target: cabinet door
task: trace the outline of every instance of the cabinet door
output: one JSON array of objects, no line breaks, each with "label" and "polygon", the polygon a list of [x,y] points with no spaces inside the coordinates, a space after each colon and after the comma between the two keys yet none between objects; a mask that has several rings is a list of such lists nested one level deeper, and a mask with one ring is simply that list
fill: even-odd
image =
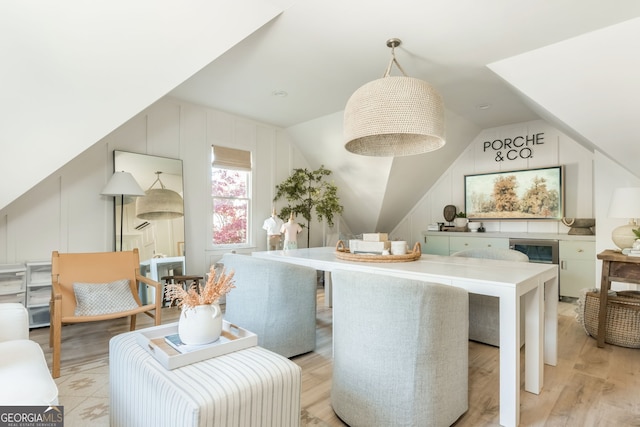
[{"label": "cabinet door", "polygon": [[426,235],[425,238],[425,242],[422,246],[422,252],[426,254],[439,255],[449,256],[449,236],[440,236]]},{"label": "cabinet door", "polygon": [[455,236],[450,237],[450,245],[449,249],[451,254],[463,250],[475,248],[484,248],[489,247],[494,248],[509,249],[509,242],[508,238],[487,238],[485,237]]},{"label": "cabinet door", "polygon": [[596,287],[595,278],[595,268],[596,264],[595,249],[595,242],[589,241],[559,241],[560,269],[560,295],[570,297],[579,297],[581,288],[592,288]]}]

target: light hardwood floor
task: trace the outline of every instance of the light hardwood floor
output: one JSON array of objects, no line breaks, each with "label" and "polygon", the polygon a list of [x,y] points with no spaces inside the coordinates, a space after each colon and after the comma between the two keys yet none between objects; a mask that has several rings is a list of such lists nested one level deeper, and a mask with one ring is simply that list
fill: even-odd
[{"label": "light hardwood floor", "polygon": [[[545,366],[544,389],[539,396],[521,390],[521,426],[640,426],[640,350],[607,345],[600,350],[593,338],[587,336],[575,319],[574,304],[561,301],[559,320],[559,358],[557,367]],[[324,294],[319,288],[317,320],[317,346],[316,351],[291,359],[302,367],[302,407],[312,419],[307,425],[345,426],[332,411],[330,404],[332,326],[331,309],[324,307]],[[456,422],[455,426],[498,426],[498,349],[487,345],[469,342],[469,410]],[[129,329],[125,319],[90,324],[72,325],[63,327],[62,366],[90,361],[108,355],[108,339]],[[51,364],[51,352],[48,346],[48,327],[31,330],[31,337],[43,347],[47,361]],[[164,308],[163,323],[175,321],[179,314],[177,308]],[[152,321],[145,316],[138,316],[138,328],[152,325]]]}]

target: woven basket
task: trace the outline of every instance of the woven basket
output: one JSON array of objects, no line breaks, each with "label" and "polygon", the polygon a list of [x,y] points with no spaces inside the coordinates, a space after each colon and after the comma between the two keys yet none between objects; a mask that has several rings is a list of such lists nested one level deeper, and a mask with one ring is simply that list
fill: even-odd
[{"label": "woven basket", "polygon": [[[608,296],[605,343],[631,348],[640,348],[640,292],[634,291],[620,291]],[[589,336],[597,338],[598,330],[598,320],[600,300],[599,289],[584,289],[578,301],[578,319]]]},{"label": "woven basket", "polygon": [[337,242],[335,255],[339,259],[350,261],[385,263],[414,261],[421,258],[421,246],[419,242],[416,242],[412,251],[402,255],[386,255],[364,254],[352,254],[345,246],[343,241],[340,240]]}]

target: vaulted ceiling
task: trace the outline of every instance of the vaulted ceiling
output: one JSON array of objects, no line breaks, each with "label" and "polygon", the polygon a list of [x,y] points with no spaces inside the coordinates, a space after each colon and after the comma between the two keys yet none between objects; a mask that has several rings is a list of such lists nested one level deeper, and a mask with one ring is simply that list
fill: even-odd
[{"label": "vaulted ceiling", "polygon": [[[297,0],[206,2],[115,1],[99,5],[78,0],[57,2],[13,0],[1,6],[0,21],[4,59],[8,65],[1,70],[3,88],[0,175],[0,209],[141,110],[163,96],[168,95],[285,128],[313,168],[323,164],[334,172],[345,206],[345,219],[354,232],[392,229],[481,129],[541,118],[550,121],[589,148],[597,148],[635,174],[639,147],[633,140],[640,132],[634,114],[640,110],[640,58],[640,3],[634,0],[610,2],[577,0],[557,2],[494,0],[427,1],[401,0],[392,3],[377,1]],[[404,41],[395,54],[407,74],[427,81],[438,89],[445,101],[447,145],[434,153],[395,159],[357,156],[343,150],[341,113],[352,91],[368,81],[381,77],[391,56],[385,41],[393,36]]]}]

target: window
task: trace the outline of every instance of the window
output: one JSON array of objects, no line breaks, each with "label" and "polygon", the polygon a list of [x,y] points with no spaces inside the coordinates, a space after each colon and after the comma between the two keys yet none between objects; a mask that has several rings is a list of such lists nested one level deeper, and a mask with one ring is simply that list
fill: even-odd
[{"label": "window", "polygon": [[212,242],[213,246],[228,245],[244,245],[249,244],[249,225],[251,196],[251,153],[247,151],[217,146],[212,146],[212,160],[211,179],[213,224],[212,229]]}]

